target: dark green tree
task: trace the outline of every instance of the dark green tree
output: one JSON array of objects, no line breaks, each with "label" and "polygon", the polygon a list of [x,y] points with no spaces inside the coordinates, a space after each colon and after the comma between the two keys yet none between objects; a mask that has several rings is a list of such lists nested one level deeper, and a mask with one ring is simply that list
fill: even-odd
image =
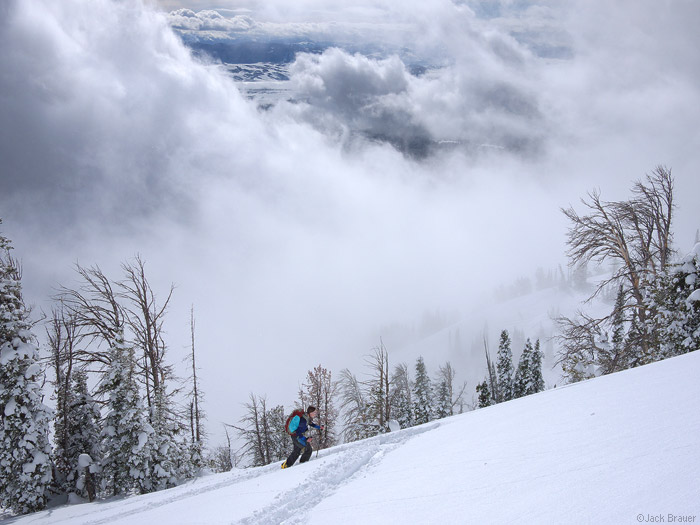
[{"label": "dark green tree", "polygon": [[[66,455],[70,469],[67,479],[71,486],[71,490],[91,501],[95,499],[97,487],[99,483],[99,471],[96,467],[102,459],[101,442],[100,410],[97,404],[92,398],[88,391],[86,371],[76,370],[73,374],[71,402],[69,406],[68,433]],[[90,461],[88,466],[79,468],[79,457],[84,454],[90,455]]]},{"label": "dark green tree", "polygon": [[532,381],[531,372],[532,367],[531,363],[533,354],[533,348],[529,337],[526,342],[525,347],[521,355],[515,375],[513,387],[513,398],[519,398],[528,395],[531,391],[531,385]]},{"label": "dark green tree", "polygon": [[498,402],[507,401],[513,399],[513,375],[514,371],[511,347],[511,340],[507,330],[503,330],[501,333],[497,358],[497,365],[498,387],[499,397]]},{"label": "dark green tree", "polygon": [[530,379],[528,394],[538,393],[539,392],[544,391],[545,387],[542,371],[543,354],[540,348],[540,342],[538,338],[535,343],[531,356],[529,366],[530,364],[530,369],[529,373]]},{"label": "dark green tree", "polygon": [[648,308],[655,312],[655,318],[647,327],[648,332],[655,326],[655,345],[651,357],[656,360],[683,354],[700,348],[700,244],[697,244],[691,253],[682,258],[678,263],[669,266],[665,275],[661,276],[655,283],[652,291],[647,298]]},{"label": "dark green tree", "polygon": [[402,363],[395,367],[391,377],[391,410],[392,416],[399,424],[402,429],[407,428],[413,425],[412,388],[407,365]]},{"label": "dark green tree", "polygon": [[477,385],[476,390],[478,397],[478,407],[482,408],[493,405],[493,401],[491,393],[488,386],[488,381],[485,379],[483,382]]},{"label": "dark green tree", "polygon": [[21,272],[17,261],[11,257],[9,240],[0,235],[0,403],[0,506],[17,513],[28,513],[44,508],[47,501],[46,492],[51,479],[49,431],[50,410],[42,403],[41,383],[44,376],[29,319],[29,311],[23,301],[21,290]]},{"label": "dark green tree", "polygon": [[414,424],[418,425],[429,421],[433,418],[432,415],[433,402],[432,397],[432,387],[430,378],[427,372],[422,356],[417,359],[415,367],[415,380],[412,393],[413,403],[413,418]]},{"label": "dark green tree", "polygon": [[118,332],[110,348],[110,363],[103,380],[105,389],[109,394],[107,405],[107,414],[104,423],[102,449],[103,453],[102,464],[102,489],[111,495],[127,494],[133,489],[141,493],[152,492],[153,486],[150,476],[150,464],[153,429],[148,422],[146,409],[143,404],[135,379],[134,348],[125,342],[122,334]]}]

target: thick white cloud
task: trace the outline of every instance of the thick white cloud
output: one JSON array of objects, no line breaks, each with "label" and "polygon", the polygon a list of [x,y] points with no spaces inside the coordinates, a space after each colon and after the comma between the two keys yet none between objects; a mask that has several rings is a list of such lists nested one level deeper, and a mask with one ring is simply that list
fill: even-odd
[{"label": "thick white cloud", "polygon": [[[358,54],[351,55],[334,47],[321,55],[300,54],[290,69],[293,91],[303,105],[295,104],[291,110],[321,129],[348,137],[348,131],[359,131],[367,137],[387,140],[402,150],[410,150],[421,158],[447,148],[475,154],[484,148],[498,148],[517,154],[532,156],[543,152],[545,136],[552,134],[554,123],[539,111],[542,104],[534,80],[541,75],[539,64],[511,38],[498,34],[471,39],[469,53],[456,55],[452,63],[427,72],[419,77],[412,75],[398,57],[374,60]],[[522,78],[527,70],[529,78]]]},{"label": "thick white cloud", "polygon": [[[356,366],[373,343],[372,328],[390,321],[409,322],[431,308],[467,310],[475,299],[498,284],[563,259],[564,222],[558,209],[598,185],[609,198],[624,197],[630,181],[662,162],[672,166],[678,179],[678,243],[688,242],[697,227],[700,98],[698,86],[698,38],[690,21],[697,12],[694,2],[680,2],[675,9],[659,10],[654,2],[627,3],[615,8],[601,2],[580,2],[568,8],[503,12],[491,21],[474,16],[472,10],[446,2],[400,4],[368,4],[354,9],[348,1],[339,12],[358,28],[384,14],[382,24],[400,23],[402,39],[408,35],[422,56],[440,53],[442,67],[415,78],[398,58],[372,60],[337,51],[297,59],[292,80],[306,101],[259,113],[219,68],[198,64],[170,29],[166,15],[144,8],[138,0],[19,0],[0,4],[0,120],[0,215],[24,262],[28,298],[38,302],[48,297],[55,282],[69,282],[71,262],[98,263],[114,276],[120,261],[141,251],[159,291],[178,283],[167,335],[175,359],[187,344],[188,308],[194,302],[198,318],[198,344],[212,422],[237,419],[239,402],[251,391],[268,393],[275,403],[291,399],[306,369],[320,362],[334,369]],[[476,146],[445,148],[417,162],[381,140],[347,140],[353,130],[395,139],[419,136]],[[572,47],[565,60],[538,57],[531,44],[553,41]],[[285,5],[269,2],[267,20],[284,20]],[[547,35],[520,39],[541,20]],[[326,24],[333,10],[320,1],[314,4]],[[251,11],[250,25],[264,19]],[[303,24],[303,9],[291,18]],[[266,356],[265,370],[260,372],[260,355]]]},{"label": "thick white cloud", "polygon": [[189,9],[179,9],[169,13],[169,21],[172,26],[178,29],[182,29],[192,31],[217,31],[230,32],[249,31],[256,26],[255,21],[248,16],[242,15],[238,15],[231,17],[225,17],[216,11],[212,10],[203,10],[196,13]]}]

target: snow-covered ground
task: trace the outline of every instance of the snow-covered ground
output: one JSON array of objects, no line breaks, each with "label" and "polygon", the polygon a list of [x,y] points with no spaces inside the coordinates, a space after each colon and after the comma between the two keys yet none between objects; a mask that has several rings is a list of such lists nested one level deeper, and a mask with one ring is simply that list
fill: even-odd
[{"label": "snow-covered ground", "polygon": [[315,523],[322,524],[359,523],[597,523],[680,522],[680,516],[700,523],[700,351],[657,363],[553,390],[421,426],[325,450],[308,463],[281,471],[279,463],[264,467],[208,476],[159,493],[88,504],[66,506],[6,521],[17,525],[66,524],[246,524]]}]

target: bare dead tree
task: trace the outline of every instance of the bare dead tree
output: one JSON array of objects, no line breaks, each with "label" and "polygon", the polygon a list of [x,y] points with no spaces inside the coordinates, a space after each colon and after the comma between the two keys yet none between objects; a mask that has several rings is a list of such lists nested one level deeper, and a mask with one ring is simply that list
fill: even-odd
[{"label": "bare dead tree", "polygon": [[367,436],[367,430],[368,412],[362,385],[352,373],[347,369],[343,369],[340,373],[340,378],[337,384],[340,397],[340,408],[342,415],[344,427],[343,436],[345,442],[355,441]]},{"label": "bare dead tree", "polygon": [[485,355],[486,359],[489,383],[490,394],[492,399],[493,403],[496,403],[499,398],[498,389],[498,383],[496,371],[495,366],[491,358],[487,339],[485,335],[484,335],[483,339]]},{"label": "bare dead tree", "polygon": [[66,311],[60,302],[57,307],[53,307],[46,329],[47,340],[50,352],[49,360],[54,373],[53,385],[55,390],[56,400],[55,441],[58,451],[56,462],[57,469],[66,475],[70,470],[71,466],[67,461],[65,454],[68,449],[69,434],[70,388],[78,340],[80,336],[78,326],[74,317]]},{"label": "bare dead tree", "polygon": [[451,399],[449,410],[449,416],[455,413],[455,407],[458,405],[462,406],[464,401],[463,396],[467,386],[466,380],[459,389],[459,391],[455,396],[455,388],[454,381],[456,376],[456,372],[449,361],[444,364],[446,365],[439,367],[438,376],[439,382],[444,382],[447,388],[447,396],[450,401]]},{"label": "bare dead tree", "polygon": [[376,421],[378,432],[386,432],[388,429],[388,423],[391,418],[390,387],[389,356],[383,342],[380,338],[380,346],[373,348],[373,354],[365,357],[365,362],[370,371],[370,377],[364,383],[367,390],[370,401],[370,406],[372,413],[370,417]]},{"label": "bare dead tree", "polygon": [[163,324],[165,315],[174,290],[174,285],[171,285],[169,292],[162,305],[158,304],[155,294],[145,274],[145,261],[137,254],[133,262],[121,264],[126,277],[118,283],[119,290],[118,297],[125,300],[126,321],[132,332],[136,343],[143,353],[144,363],[144,377],[146,381],[146,394],[149,407],[154,406],[155,400],[159,394],[165,397],[165,388],[164,383],[166,379],[172,376],[172,366],[165,364],[166,345],[163,338]]},{"label": "bare dead tree", "polygon": [[573,381],[578,381],[595,377],[595,369],[598,358],[603,349],[598,342],[603,332],[602,325],[606,319],[597,319],[579,311],[577,317],[573,319],[563,316],[557,319],[563,334],[557,337],[560,344],[559,355],[559,361],[562,366],[564,374]]},{"label": "bare dead tree", "polygon": [[218,445],[213,449],[208,461],[212,469],[216,472],[228,472],[238,465],[238,457],[232,450],[231,440],[228,428],[230,425],[224,423],[224,428],[227,442],[226,446],[222,445]]},{"label": "bare dead tree", "polygon": [[197,372],[195,346],[195,325],[194,306],[192,306],[190,318],[191,340],[191,352],[190,356],[192,369],[192,386],[190,406],[190,428],[193,442],[201,444],[204,437],[204,431],[202,427],[202,421],[206,416],[201,406],[203,394],[200,392],[197,377]]},{"label": "bare dead tree", "polygon": [[300,389],[300,397],[304,408],[309,405],[317,407],[319,411],[319,424],[323,425],[324,429],[320,434],[321,437],[318,449],[327,448],[334,445],[336,440],[335,435],[335,431],[337,416],[337,411],[335,407],[335,398],[337,386],[332,380],[332,376],[331,371],[323,367],[320,364],[312,370],[308,371],[306,380]]},{"label": "bare dead tree", "polygon": [[261,466],[266,465],[272,462],[272,451],[274,447],[271,434],[272,428],[267,407],[266,396],[260,396],[250,393],[249,398],[250,401],[244,405],[246,412],[240,421],[244,426],[227,425],[237,430],[244,443],[241,449],[242,453],[251,457],[254,466]]},{"label": "bare dead tree", "polygon": [[110,362],[109,351],[101,348],[100,342],[106,342],[109,346],[124,331],[126,324],[125,312],[119,303],[111,282],[98,266],[86,268],[76,264],[76,271],[82,280],[77,288],[61,287],[55,299],[63,304],[67,314],[71,316],[80,332],[81,339],[86,339],[86,346],[96,343],[89,351],[77,351],[75,357],[85,363],[96,363],[107,366]]},{"label": "bare dead tree", "polygon": [[[593,299],[610,284],[622,285],[624,295],[623,308],[633,310],[633,315],[642,326],[652,317],[645,304],[645,292],[651,282],[664,271],[672,255],[673,181],[671,170],[663,166],[657,166],[645,180],[634,182],[631,199],[624,201],[603,201],[598,190],[588,193],[588,199],[580,200],[587,210],[586,214],[580,215],[571,207],[562,210],[571,223],[567,241],[570,264],[574,266],[594,261],[598,262],[613,261],[619,265],[611,277],[600,282],[588,301]],[[560,318],[562,332],[558,339],[562,346],[559,361],[566,366],[566,361],[575,361],[580,369],[587,360],[586,353],[593,362],[597,351],[593,342],[604,324],[608,324],[616,312],[598,320],[581,314],[578,319]],[[642,354],[647,354],[651,343],[649,338],[639,337]]]},{"label": "bare dead tree", "polygon": [[643,287],[651,276],[655,277],[667,264],[672,252],[672,237],[671,228],[673,212],[673,181],[670,170],[659,165],[651,175],[647,175],[645,184],[640,181],[635,182],[632,191],[634,197],[628,201],[602,202],[599,191],[589,192],[589,200],[582,199],[582,203],[590,212],[586,215],[580,215],[571,207],[562,210],[572,224],[568,233],[568,254],[572,266],[593,261],[602,262],[612,259],[620,264],[618,270],[608,279],[599,284],[593,296],[597,295],[609,283],[624,282],[638,303],[643,302]]}]

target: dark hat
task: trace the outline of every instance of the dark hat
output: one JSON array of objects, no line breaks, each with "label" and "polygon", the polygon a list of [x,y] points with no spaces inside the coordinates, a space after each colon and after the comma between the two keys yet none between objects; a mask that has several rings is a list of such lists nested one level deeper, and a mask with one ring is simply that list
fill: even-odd
[{"label": "dark hat", "polygon": [[309,405],[307,409],[307,413],[309,414],[317,410],[315,406]]}]

